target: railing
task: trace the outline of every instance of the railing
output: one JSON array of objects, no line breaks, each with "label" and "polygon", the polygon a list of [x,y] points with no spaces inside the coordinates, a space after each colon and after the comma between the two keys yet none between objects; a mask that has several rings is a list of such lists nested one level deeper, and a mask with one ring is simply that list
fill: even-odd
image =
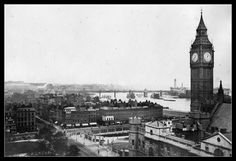
[{"label": "railing", "polygon": [[99,133],[93,134],[97,136],[102,135],[116,134],[118,134],[129,133],[129,130],[125,130],[121,131],[117,131],[111,132]]}]

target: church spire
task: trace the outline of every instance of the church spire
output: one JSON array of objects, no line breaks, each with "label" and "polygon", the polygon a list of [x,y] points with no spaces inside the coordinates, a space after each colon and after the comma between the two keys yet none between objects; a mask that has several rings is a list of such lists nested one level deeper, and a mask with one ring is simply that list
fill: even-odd
[{"label": "church spire", "polygon": [[207,29],[204,23],[203,19],[202,10],[201,11],[201,15],[199,24],[196,30],[196,38],[193,44],[191,45],[196,45],[207,44],[212,45],[208,38],[207,33]]},{"label": "church spire", "polygon": [[220,79],[220,87],[219,87],[217,95],[218,95],[218,101],[222,103],[224,99],[224,91],[222,86],[222,82]]},{"label": "church spire", "polygon": [[222,81],[220,79],[220,86],[218,90],[218,92],[222,94],[223,92]]},{"label": "church spire", "polygon": [[204,23],[202,13],[202,8],[201,10],[201,14],[200,21],[198,26],[197,31],[200,30],[207,30],[207,29]]}]

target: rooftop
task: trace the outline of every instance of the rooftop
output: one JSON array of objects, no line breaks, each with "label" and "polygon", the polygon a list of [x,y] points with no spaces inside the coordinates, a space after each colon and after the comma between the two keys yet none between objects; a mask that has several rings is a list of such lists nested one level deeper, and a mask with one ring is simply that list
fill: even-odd
[{"label": "rooftop", "polygon": [[218,129],[222,129],[226,128],[227,130],[227,132],[232,132],[232,104],[230,103],[223,103],[217,110],[212,119],[211,125],[209,126],[214,127],[218,127]]}]

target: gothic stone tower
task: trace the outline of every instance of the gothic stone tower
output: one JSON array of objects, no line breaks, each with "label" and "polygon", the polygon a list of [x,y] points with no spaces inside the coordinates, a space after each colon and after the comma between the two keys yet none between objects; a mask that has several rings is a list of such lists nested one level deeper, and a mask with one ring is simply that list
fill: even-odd
[{"label": "gothic stone tower", "polygon": [[202,15],[202,11],[199,24],[197,29],[196,30],[196,36],[195,40],[191,46],[190,53],[190,57],[191,79],[191,117],[201,123],[201,119],[207,119],[207,113],[208,115],[211,111],[213,107],[213,78],[214,56],[214,51],[212,43],[208,40],[207,29],[204,23]]},{"label": "gothic stone tower", "polygon": [[138,131],[139,131],[138,129],[141,124],[141,118],[137,117],[131,117],[129,120],[130,127],[129,136],[129,156],[137,156],[138,142],[138,135],[139,135]]}]

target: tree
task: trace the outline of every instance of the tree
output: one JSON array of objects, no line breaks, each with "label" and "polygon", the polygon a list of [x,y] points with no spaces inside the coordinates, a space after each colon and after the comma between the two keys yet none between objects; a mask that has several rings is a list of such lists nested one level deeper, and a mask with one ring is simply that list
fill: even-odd
[{"label": "tree", "polygon": [[95,103],[100,102],[100,100],[98,96],[95,96],[94,99],[93,103],[94,102]]},{"label": "tree", "polygon": [[73,144],[74,145],[70,145],[67,152],[67,156],[78,156],[79,155],[79,151],[80,151],[78,147],[77,146]]},{"label": "tree", "polygon": [[91,97],[89,96],[90,95],[86,96],[86,102],[90,102],[91,101]]}]

